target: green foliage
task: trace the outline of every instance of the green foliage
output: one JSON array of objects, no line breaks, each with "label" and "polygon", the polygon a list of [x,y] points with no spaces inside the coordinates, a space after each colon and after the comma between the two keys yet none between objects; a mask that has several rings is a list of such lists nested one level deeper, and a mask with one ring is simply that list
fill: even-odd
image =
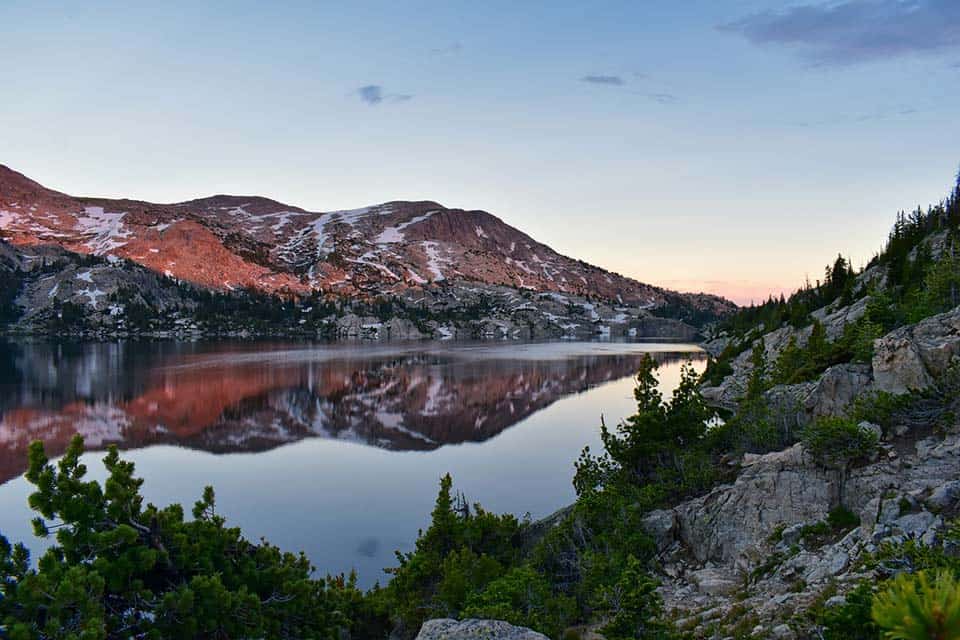
[{"label": "green foliage", "polygon": [[792,335],[787,344],[780,352],[773,368],[772,381],[774,385],[779,384],[789,384],[794,378],[797,372],[803,369],[805,365],[805,352],[798,345],[796,337]]},{"label": "green foliage", "polygon": [[644,573],[641,562],[631,555],[619,579],[613,584],[600,590],[598,609],[605,614],[607,622],[600,631],[608,640],[663,639],[671,637],[669,630],[660,620],[662,609],[662,602],[656,591],[657,582]]},{"label": "green foliage", "polygon": [[914,575],[902,574],[893,580],[889,586],[875,596],[872,608],[873,621],[883,630],[884,637],[893,640],[944,640],[960,638],[960,584],[952,572],[941,570],[932,575],[922,571]]},{"label": "green foliage", "polygon": [[863,395],[856,399],[850,412],[852,418],[858,422],[865,421],[879,425],[885,432],[890,430],[894,425],[897,418],[902,412],[909,408],[913,401],[911,394],[894,394],[881,391]]},{"label": "green foliage", "polygon": [[761,400],[764,392],[768,387],[768,379],[766,357],[766,350],[764,341],[761,339],[754,344],[751,354],[751,371],[745,394],[744,402],[749,403],[754,403]]},{"label": "green foliage", "polygon": [[854,362],[868,363],[872,362],[874,351],[873,345],[875,340],[881,337],[885,332],[884,325],[869,319],[868,315],[860,320],[845,327],[845,337],[848,341],[850,353]]},{"label": "green foliage", "polygon": [[711,413],[700,395],[697,375],[691,366],[683,366],[680,383],[667,402],[659,392],[655,362],[648,356],[641,364],[634,393],[638,411],[611,430],[602,424],[601,435],[606,451],[597,457],[586,448],[577,462],[574,485],[579,497],[570,514],[559,525],[552,528],[532,552],[532,564],[559,589],[574,598],[584,620],[599,617],[607,622],[605,633],[609,638],[666,637],[668,629],[660,619],[660,604],[655,592],[655,584],[643,570],[656,553],[653,541],[643,533],[642,516],[660,505],[707,489],[721,477],[706,436]]},{"label": "green foliage", "polygon": [[828,515],[827,522],[833,531],[838,532],[845,532],[853,529],[861,524],[858,516],[847,508],[842,506],[838,506],[831,510]]},{"label": "green foliage", "polygon": [[748,334],[739,339],[731,339],[718,356],[709,360],[706,368],[701,377],[701,384],[707,386],[712,386],[719,385],[725,377],[733,373],[732,361],[749,347],[751,343],[750,334]]},{"label": "green foliage", "polygon": [[869,459],[876,450],[878,442],[876,434],[860,427],[853,419],[838,417],[823,417],[816,420],[803,431],[803,442],[807,453],[811,455],[816,463],[826,468],[837,471],[839,475],[839,502],[843,506],[843,493],[847,472],[855,462]]},{"label": "green foliage", "polygon": [[926,317],[948,310],[960,304],[960,256],[957,256],[957,240],[955,230],[947,239],[943,255],[930,265],[919,287],[913,294],[912,304],[909,313],[909,321],[915,322]]},{"label": "green foliage", "polygon": [[0,262],[0,326],[16,321],[22,315],[22,309],[16,304],[15,300],[22,288],[24,280],[24,273],[17,268],[7,268]]},{"label": "green foliage", "polygon": [[820,547],[828,543],[836,542],[846,533],[859,525],[859,518],[851,511],[841,505],[834,508],[830,511],[826,519],[813,524],[804,525],[800,532],[800,537],[808,547]]},{"label": "green foliage", "polygon": [[844,604],[820,610],[817,619],[817,624],[823,629],[822,636],[825,640],[877,640],[879,636],[879,630],[873,622],[871,614],[873,599],[873,593],[871,583],[863,581],[847,594]]},{"label": "green foliage", "polygon": [[456,617],[461,613],[469,599],[509,569],[519,564],[521,525],[513,515],[498,516],[485,511],[477,504],[472,509],[461,499],[455,500],[452,494],[452,480],[449,474],[443,477],[429,528],[418,537],[414,551],[406,554],[397,553],[398,566],[387,571],[393,576],[389,584],[375,596],[380,610],[393,616],[402,633],[410,635],[416,632],[425,620],[434,617]]},{"label": "green foliage", "polygon": [[706,432],[707,422],[713,414],[699,393],[699,378],[692,366],[686,363],[681,370],[681,380],[668,403],[663,400],[655,373],[658,364],[647,354],[641,363],[634,395],[637,402],[637,412],[619,424],[612,430],[602,423],[601,436],[606,452],[602,457],[593,457],[586,448],[577,463],[574,485],[580,496],[610,484],[622,483],[633,484],[656,483],[670,487],[672,493],[680,495],[703,488],[703,483],[711,480],[703,475],[702,456],[698,456],[698,449]]},{"label": "green foliage", "polygon": [[828,469],[847,470],[855,461],[867,459],[874,453],[878,442],[875,434],[861,427],[851,419],[839,417],[822,417],[813,422],[803,433],[803,440],[806,450],[818,464]]},{"label": "green foliage", "polygon": [[551,637],[559,637],[563,630],[577,615],[576,601],[571,597],[555,593],[553,587],[544,576],[529,566],[518,566],[488,584],[482,591],[472,593],[462,613],[463,617],[471,617],[504,620],[513,624],[536,629]]},{"label": "green foliage", "polygon": [[0,543],[0,576],[4,588],[0,611],[11,638],[73,639],[262,637],[281,638],[337,638],[352,627],[361,612],[361,597],[350,578],[314,579],[307,557],[283,552],[265,542],[255,545],[242,538],[238,529],[226,527],[224,518],[216,514],[213,490],[208,488],[193,509],[194,520],[187,521],[179,504],[160,509],[143,503],[133,464],[120,459],[114,447],[103,461],[109,474],[104,484],[85,480],[86,468],[80,461],[83,441],[77,436],[57,466],[49,463],[39,442],[32,445],[26,478],[36,487],[28,502],[38,514],[33,523],[37,535],[54,536],[55,542],[39,560],[37,568],[28,570],[25,550]]}]

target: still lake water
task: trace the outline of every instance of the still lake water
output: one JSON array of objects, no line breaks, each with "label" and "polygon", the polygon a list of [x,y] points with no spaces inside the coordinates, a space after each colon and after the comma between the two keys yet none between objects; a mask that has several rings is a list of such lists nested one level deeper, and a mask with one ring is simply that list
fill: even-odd
[{"label": "still lake water", "polygon": [[264,537],[286,550],[304,550],[321,573],[357,570],[363,587],[384,579],[383,568],[395,565],[394,550],[411,550],[419,529],[427,525],[441,474],[451,472],[456,489],[489,510],[542,517],[573,501],[573,464],[585,444],[598,452],[600,415],[611,425],[634,412],[632,377],[643,354],[652,352],[659,362],[662,391],[668,395],[677,384],[681,364],[691,359],[700,371],[704,355],[695,345],[654,343],[423,343],[325,345],[298,343],[95,343],[74,345],[0,343],[0,533],[38,550],[42,545],[31,536],[26,498],[32,487],[22,479],[29,441],[43,439],[49,456],[60,455],[75,432],[85,436],[90,477],[102,480],[101,450],[115,442],[145,480],[143,491],[149,502],[193,504],[206,484],[216,487],[218,509],[251,540]]}]

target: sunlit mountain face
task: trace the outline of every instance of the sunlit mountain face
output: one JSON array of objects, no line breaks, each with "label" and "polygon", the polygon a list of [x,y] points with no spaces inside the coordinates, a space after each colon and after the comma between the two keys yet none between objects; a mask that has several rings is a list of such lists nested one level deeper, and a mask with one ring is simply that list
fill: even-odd
[{"label": "sunlit mountain face", "polygon": [[[30,441],[44,440],[49,455],[61,454],[74,434],[82,434],[89,449],[102,449],[113,443],[129,450],[163,442],[218,453],[262,451],[311,437],[350,440],[390,450],[432,450],[446,445],[485,441],[561,398],[634,373],[644,353],[622,348],[605,350],[602,345],[480,345],[455,350],[414,345],[371,347],[318,346],[281,344],[113,343],[74,346],[43,343],[20,345],[0,342],[0,483],[23,472]],[[700,358],[700,353],[654,352],[660,362]]]},{"label": "sunlit mountain face", "polygon": [[312,212],[261,197],[221,195],[174,204],[75,197],[49,189],[0,164],[0,227],[9,241],[18,246],[57,245],[74,252],[127,259],[160,273],[218,291],[249,287],[272,293],[308,294],[319,289],[345,294],[397,293],[408,288],[455,281],[516,286],[531,290],[594,296],[652,308],[662,307],[678,296],[699,308],[725,313],[733,308],[729,301],[709,295],[679,294],[637,281],[560,254],[486,211],[449,209],[433,201],[395,201],[346,211]]}]

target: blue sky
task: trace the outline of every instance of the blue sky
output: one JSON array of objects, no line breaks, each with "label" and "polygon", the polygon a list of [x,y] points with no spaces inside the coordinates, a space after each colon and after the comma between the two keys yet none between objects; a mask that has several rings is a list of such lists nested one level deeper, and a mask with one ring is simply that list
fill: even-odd
[{"label": "blue sky", "polygon": [[941,199],[960,165],[960,2],[948,0],[745,1],[517,2],[221,2],[109,3],[0,0],[0,161],[64,192],[171,202],[216,193],[262,194],[315,210],[347,208],[394,199],[434,199],[448,206],[486,209],[563,252],[651,283],[729,294],[741,301],[799,285],[841,250],[861,264],[878,248],[896,211]]}]

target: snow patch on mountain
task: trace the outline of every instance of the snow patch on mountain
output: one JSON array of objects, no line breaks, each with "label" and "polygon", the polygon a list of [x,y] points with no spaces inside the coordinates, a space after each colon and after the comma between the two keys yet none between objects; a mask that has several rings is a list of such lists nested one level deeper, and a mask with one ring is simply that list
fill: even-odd
[{"label": "snow patch on mountain", "polygon": [[408,221],[393,227],[386,228],[374,241],[377,244],[401,243],[405,240],[403,230],[408,227],[428,219],[437,212],[435,211],[430,211],[423,215],[415,217]]},{"label": "snow patch on mountain", "polygon": [[437,242],[429,241],[422,242],[428,261],[427,267],[433,275],[433,281],[439,281],[446,279],[441,266],[441,259]]},{"label": "snow patch on mountain", "polygon": [[97,308],[97,303],[99,298],[106,295],[106,293],[98,288],[90,289],[90,287],[77,291],[78,295],[86,296],[88,299],[88,304],[93,307]]},{"label": "snow patch on mountain", "polygon": [[4,210],[0,210],[0,228],[6,228],[20,221],[20,215],[11,211]]},{"label": "snow patch on mountain", "polygon": [[132,234],[125,226],[123,222],[126,213],[108,213],[101,207],[85,207],[83,215],[77,217],[75,229],[85,236],[90,236],[85,245],[96,255],[102,255],[125,245]]}]

